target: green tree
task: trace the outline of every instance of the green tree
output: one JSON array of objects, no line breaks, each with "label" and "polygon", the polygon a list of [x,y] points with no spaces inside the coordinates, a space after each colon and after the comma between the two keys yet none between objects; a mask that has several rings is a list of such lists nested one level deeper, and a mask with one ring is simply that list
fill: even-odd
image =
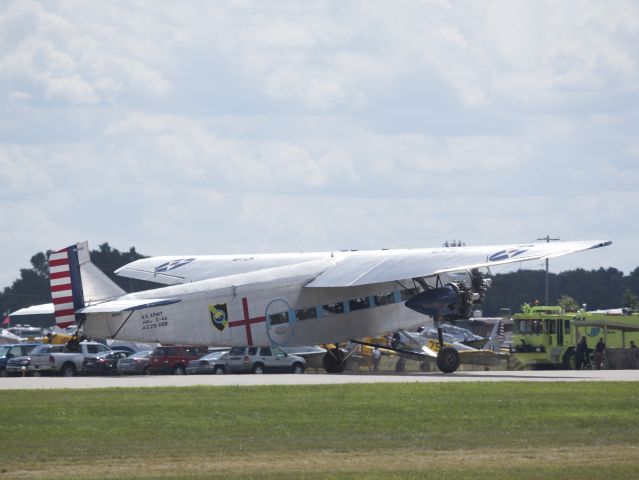
[{"label": "green tree", "polygon": [[639,311],[639,296],[635,294],[629,289],[624,292],[623,299],[623,307],[630,309],[634,311]]},{"label": "green tree", "polygon": [[579,306],[575,300],[575,299],[567,295],[562,295],[558,301],[558,305],[562,308],[564,312],[576,312],[579,308]]}]

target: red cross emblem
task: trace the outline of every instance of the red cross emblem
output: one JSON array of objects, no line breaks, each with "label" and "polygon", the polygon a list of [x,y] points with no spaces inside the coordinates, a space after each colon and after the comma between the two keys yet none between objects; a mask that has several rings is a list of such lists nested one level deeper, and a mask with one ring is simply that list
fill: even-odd
[{"label": "red cross emblem", "polygon": [[230,321],[228,324],[229,328],[244,326],[246,331],[247,345],[252,347],[253,343],[252,336],[251,325],[261,323],[266,321],[265,316],[250,318],[249,314],[248,303],[247,298],[242,298],[242,302],[244,318],[241,320]]}]

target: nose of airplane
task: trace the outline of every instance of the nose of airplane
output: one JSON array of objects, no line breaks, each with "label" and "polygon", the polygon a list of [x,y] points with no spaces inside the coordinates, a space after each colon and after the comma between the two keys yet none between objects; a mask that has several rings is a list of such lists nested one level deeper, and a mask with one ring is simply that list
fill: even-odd
[{"label": "nose of airplane", "polygon": [[441,287],[427,290],[411,298],[405,302],[405,305],[413,310],[426,315],[433,316],[446,316],[459,314],[460,299],[457,291],[452,285],[448,284]]}]

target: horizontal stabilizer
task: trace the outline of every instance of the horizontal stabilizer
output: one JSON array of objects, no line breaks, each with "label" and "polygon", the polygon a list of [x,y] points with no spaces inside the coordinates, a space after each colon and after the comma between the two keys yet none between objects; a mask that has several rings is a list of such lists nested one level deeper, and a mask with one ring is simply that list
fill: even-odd
[{"label": "horizontal stabilizer", "polygon": [[48,314],[54,314],[54,306],[52,302],[47,304],[35,305],[34,306],[26,307],[10,313],[10,317],[17,316],[37,315]]},{"label": "horizontal stabilizer", "polygon": [[132,311],[152,307],[167,305],[176,303],[180,301],[179,299],[123,299],[121,300],[114,300],[88,306],[81,309],[76,313],[83,313],[81,314],[92,313],[118,313],[126,311]]}]

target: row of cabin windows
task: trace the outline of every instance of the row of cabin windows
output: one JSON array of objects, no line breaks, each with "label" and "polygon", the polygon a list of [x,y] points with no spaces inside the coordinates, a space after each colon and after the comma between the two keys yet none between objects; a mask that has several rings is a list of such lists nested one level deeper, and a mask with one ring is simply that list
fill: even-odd
[{"label": "row of cabin windows", "polygon": [[[382,294],[364,297],[360,297],[331,304],[326,304],[319,307],[320,316],[324,316],[333,315],[397,303],[401,303],[423,291],[422,287],[414,287],[412,288],[407,288]],[[318,307],[310,307],[296,310],[295,315],[296,321],[302,321],[310,319],[318,318]],[[287,311],[268,315],[270,325],[284,324],[289,322],[289,312]]]}]

